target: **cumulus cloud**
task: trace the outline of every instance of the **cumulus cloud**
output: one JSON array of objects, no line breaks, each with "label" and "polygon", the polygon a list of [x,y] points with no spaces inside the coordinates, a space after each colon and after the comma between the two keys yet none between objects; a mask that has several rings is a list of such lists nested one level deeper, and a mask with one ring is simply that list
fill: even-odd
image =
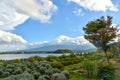
[{"label": "cumulus cloud", "polygon": [[68,0],[68,2],[73,2],[86,9],[88,9],[92,11],[104,11],[108,10],[113,11],[118,11],[117,7],[113,4],[111,0]]},{"label": "cumulus cloud", "polygon": [[57,9],[57,6],[53,4],[54,3],[50,0],[8,0],[10,1],[6,0],[3,2],[5,2],[9,5],[16,9],[19,13],[23,13],[31,17],[32,18],[40,20],[42,22],[48,22],[53,14]]},{"label": "cumulus cloud", "polygon": [[69,45],[70,43],[70,45],[72,44],[75,45],[73,44],[77,45],[90,44],[89,41],[87,41],[84,37],[84,36],[77,37],[75,38],[71,38],[67,36],[63,35],[60,35],[60,36],[56,38],[56,39],[49,43],[54,44],[65,44]]},{"label": "cumulus cloud", "polygon": [[48,21],[52,18],[51,17],[56,10],[57,10],[57,6],[53,4],[54,3],[50,0],[0,0],[0,30],[14,30],[14,28],[20,24],[24,23],[29,17],[35,19],[40,20],[42,22],[50,22]]},{"label": "cumulus cloud", "polygon": [[0,2],[0,30],[5,30],[6,31],[10,30],[14,30],[15,27],[20,24],[25,22],[28,18],[28,16],[23,14],[18,13],[15,9],[10,7],[9,5],[5,4],[5,2]]},{"label": "cumulus cloud", "polygon": [[15,34],[9,32],[1,31],[0,29],[0,52],[7,51],[9,51],[18,50],[26,48],[26,46],[25,46],[27,42],[21,37]]},{"label": "cumulus cloud", "polygon": [[42,22],[49,22],[49,21],[51,18],[53,14],[57,9],[57,6],[53,4],[54,3],[50,0],[0,0],[0,51],[9,51],[25,49],[27,46],[28,45],[25,40],[21,37],[17,35],[13,34],[9,32],[6,32],[4,31],[8,31],[16,29],[14,28],[21,24],[25,22],[27,19],[31,18],[36,19]]}]

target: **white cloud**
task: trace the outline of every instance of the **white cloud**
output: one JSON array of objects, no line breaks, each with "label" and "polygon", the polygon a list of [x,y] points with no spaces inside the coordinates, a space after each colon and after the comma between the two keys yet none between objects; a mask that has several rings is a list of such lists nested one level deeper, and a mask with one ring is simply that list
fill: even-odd
[{"label": "white cloud", "polygon": [[28,18],[28,16],[23,14],[18,13],[14,8],[12,8],[3,2],[1,2],[0,5],[0,30],[8,30],[6,31],[10,30],[14,30],[15,27],[20,24],[25,22]]},{"label": "white cloud", "polygon": [[16,9],[18,12],[23,13],[31,17],[32,18],[40,20],[42,22],[48,22],[53,14],[57,9],[57,6],[53,4],[54,3],[50,0],[8,0],[10,1],[6,0],[6,3]]},{"label": "white cloud", "polygon": [[[16,26],[17,27],[20,24],[24,23],[28,18],[31,18],[39,20],[42,22],[49,22],[49,21],[51,18],[53,14],[57,9],[57,6],[53,4],[54,3],[50,0],[0,0],[0,51],[9,51],[25,49],[27,47],[28,43],[26,43],[26,41],[21,37],[17,35],[13,34],[9,32],[4,32],[7,31],[14,30]],[[1,31],[2,30],[4,31]]]},{"label": "white cloud", "polygon": [[9,32],[1,31],[0,29],[0,52],[5,51],[9,51],[18,50],[26,48],[26,46],[25,46],[27,42],[21,37],[15,34],[13,34]]},{"label": "white cloud", "polygon": [[82,11],[82,9],[76,9],[72,12],[74,13],[78,16],[83,16],[84,14]]},{"label": "white cloud", "polygon": [[70,38],[70,37],[64,35],[60,35],[60,36],[56,38],[56,39],[51,42],[51,44],[69,44],[67,45],[71,44],[70,45],[72,44],[75,45],[73,44],[78,45],[89,44],[89,41],[88,41],[82,36],[74,38]]},{"label": "white cloud", "polygon": [[117,7],[113,4],[111,0],[68,0],[68,2],[73,2],[86,9],[88,9],[92,11],[104,11],[108,10],[113,11],[118,11]]},{"label": "white cloud", "polygon": [[48,21],[52,18],[51,17],[56,10],[57,10],[57,6],[53,4],[51,0],[0,0],[0,30],[5,30],[9,31],[10,30],[14,30],[14,28],[20,24],[24,23],[29,17],[35,19],[40,20],[42,22],[50,22]]}]

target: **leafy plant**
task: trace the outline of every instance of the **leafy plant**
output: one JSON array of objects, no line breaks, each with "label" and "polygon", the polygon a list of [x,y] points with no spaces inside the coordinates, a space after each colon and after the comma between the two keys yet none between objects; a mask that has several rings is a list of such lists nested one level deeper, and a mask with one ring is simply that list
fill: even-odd
[{"label": "leafy plant", "polygon": [[99,79],[108,80],[114,80],[115,78],[115,68],[112,64],[108,64],[100,63],[98,66],[97,71],[97,75]]},{"label": "leafy plant", "polygon": [[66,77],[62,74],[58,73],[56,73],[52,75],[51,80],[66,80]]},{"label": "leafy plant", "polygon": [[88,77],[96,77],[95,73],[96,75],[96,62],[95,61],[91,61],[86,59],[85,60],[81,62],[81,65],[83,69],[84,69],[87,76]]},{"label": "leafy plant", "polygon": [[112,24],[112,17],[111,16],[107,16],[107,19],[103,18],[105,17],[103,16],[99,19],[94,20],[96,21],[92,21],[87,24],[86,25],[83,29],[84,30],[86,34],[84,35],[86,39],[90,41],[92,43],[98,48],[102,49],[104,52],[106,59],[107,63],[109,63],[109,59],[107,53],[107,51],[109,47],[108,43],[114,39],[115,37],[116,39],[117,34],[116,33],[118,32],[118,28],[117,27],[113,27]]}]

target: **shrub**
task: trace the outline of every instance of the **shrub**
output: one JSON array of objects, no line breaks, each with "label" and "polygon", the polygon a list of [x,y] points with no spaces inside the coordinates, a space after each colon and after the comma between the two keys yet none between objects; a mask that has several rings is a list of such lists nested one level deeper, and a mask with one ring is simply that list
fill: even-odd
[{"label": "shrub", "polygon": [[42,67],[46,67],[48,69],[53,67],[51,65],[47,63],[48,64],[46,64]]},{"label": "shrub", "polygon": [[3,66],[4,64],[1,60],[0,62],[0,66]]},{"label": "shrub", "polygon": [[61,63],[57,62],[52,62],[51,65],[53,68],[57,68],[61,70],[65,69],[64,68],[64,67]]},{"label": "shrub", "polygon": [[107,53],[108,58],[110,58],[110,59],[114,57],[113,53],[109,53],[111,52]]},{"label": "shrub", "polygon": [[41,74],[45,74],[46,67],[40,67],[40,72]]},{"label": "shrub", "polygon": [[38,80],[50,80],[50,77],[47,75],[43,75],[39,77]]},{"label": "shrub", "polygon": [[12,61],[15,63],[21,63],[21,60],[20,59],[16,59]]},{"label": "shrub", "polygon": [[31,57],[27,59],[31,62],[34,62],[35,60],[35,58],[33,57]]},{"label": "shrub", "polygon": [[23,72],[22,69],[18,68],[19,69],[14,69],[16,70],[12,73],[15,75],[20,74]]},{"label": "shrub", "polygon": [[35,56],[34,59],[38,61],[43,61],[45,59],[39,56]]},{"label": "shrub", "polygon": [[9,68],[14,68],[14,65],[12,64],[8,64],[4,67]]},{"label": "shrub", "polygon": [[34,80],[33,76],[31,74],[27,73],[22,73],[24,74],[14,75],[13,75],[9,77],[2,79],[3,80]]},{"label": "shrub", "polygon": [[108,80],[114,80],[115,78],[115,67],[111,64],[104,64],[102,63],[98,65],[97,70],[97,76],[99,79]]},{"label": "shrub", "polygon": [[1,76],[3,72],[4,71],[0,70],[0,78]]},{"label": "shrub", "polygon": [[69,56],[67,56],[64,54],[63,54],[60,56],[58,57],[62,60],[64,60]]},{"label": "shrub", "polygon": [[51,76],[53,73],[52,69],[46,69],[45,72],[45,74]]},{"label": "shrub", "polygon": [[96,62],[95,61],[91,61],[86,59],[87,60],[82,61],[81,64],[82,68],[85,70],[87,77],[95,77],[96,73]]},{"label": "shrub", "polygon": [[47,80],[45,77],[41,76],[37,79],[40,80]]},{"label": "shrub", "polygon": [[77,58],[76,54],[72,53],[70,53],[69,57],[72,58]]},{"label": "shrub", "polygon": [[34,71],[32,75],[33,75],[34,79],[38,79],[40,75],[41,77],[41,75],[39,72],[35,71]]},{"label": "shrub", "polygon": [[48,61],[53,62],[59,59],[57,58],[59,57],[53,56],[47,56],[46,59]]},{"label": "shrub", "polygon": [[71,74],[67,71],[63,71],[60,73],[66,75],[64,76],[68,78],[70,75]]},{"label": "shrub", "polygon": [[11,74],[8,72],[3,72],[1,76],[3,78],[7,77]]},{"label": "shrub", "polygon": [[60,70],[58,68],[54,68],[52,69],[53,73],[60,73]]},{"label": "shrub", "polygon": [[56,73],[51,76],[51,80],[66,80],[66,78],[63,74],[57,73]]}]

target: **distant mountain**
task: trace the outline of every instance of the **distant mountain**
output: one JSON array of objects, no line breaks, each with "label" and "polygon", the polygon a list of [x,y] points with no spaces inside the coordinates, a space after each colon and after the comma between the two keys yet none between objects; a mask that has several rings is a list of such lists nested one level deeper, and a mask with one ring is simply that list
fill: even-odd
[{"label": "distant mountain", "polygon": [[88,42],[83,36],[75,38],[72,38],[62,35],[58,37],[52,41],[48,42],[38,43],[30,45],[31,46],[27,49],[23,51],[54,51],[58,49],[66,49],[73,50],[76,51],[74,50],[78,51],[82,51],[87,52],[96,51],[96,47],[90,43],[89,44],[89,40]]}]

